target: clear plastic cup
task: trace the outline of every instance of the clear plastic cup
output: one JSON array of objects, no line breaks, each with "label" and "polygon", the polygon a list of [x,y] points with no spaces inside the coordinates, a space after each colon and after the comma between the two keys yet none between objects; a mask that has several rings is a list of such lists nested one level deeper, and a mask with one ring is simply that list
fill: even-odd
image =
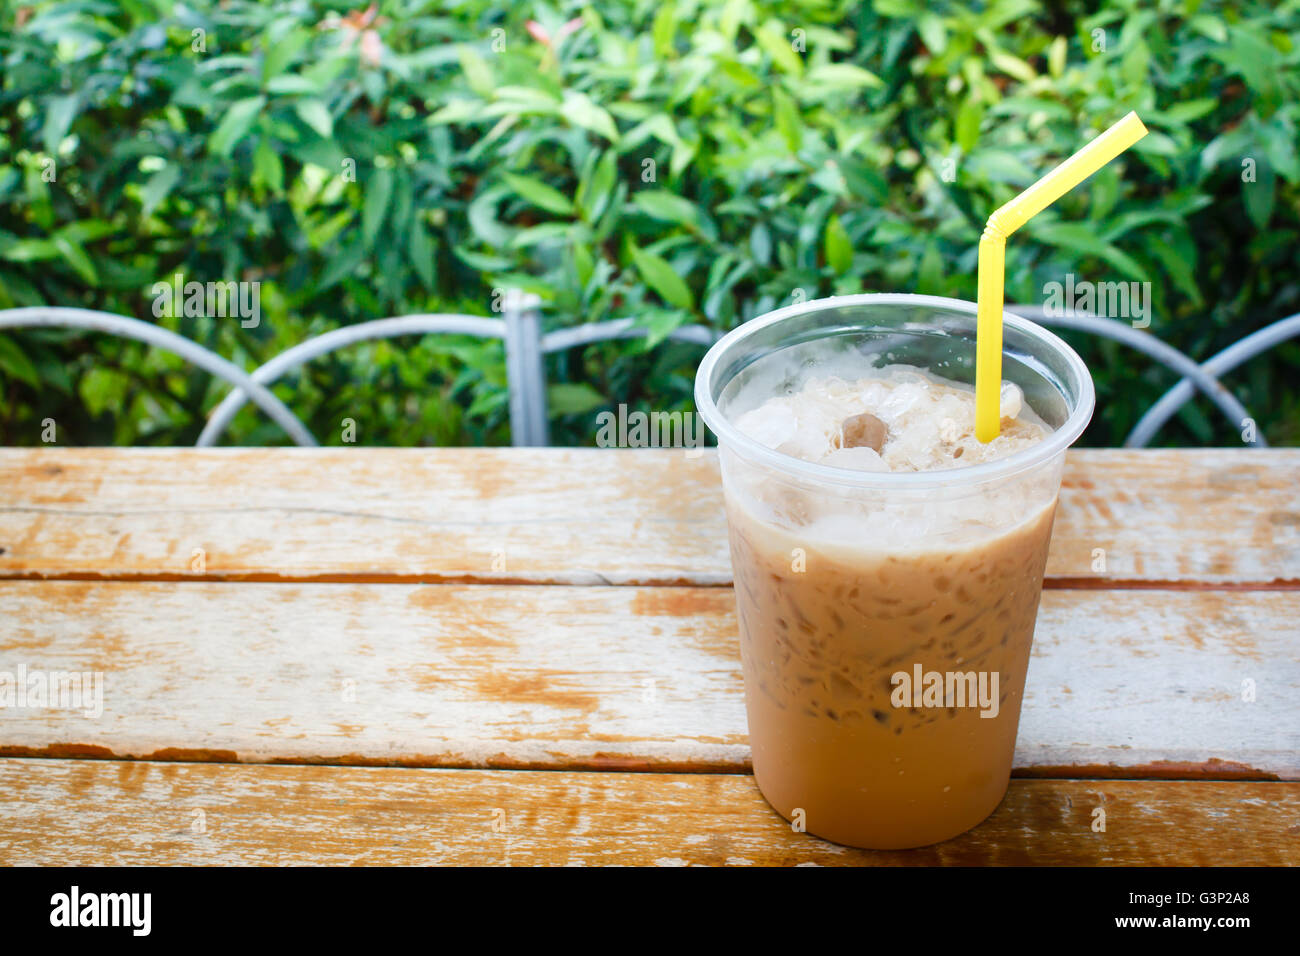
[{"label": "clear plastic cup", "polygon": [[718,438],[737,603],[753,768],[759,788],[775,810],[813,834],[847,845],[884,849],[928,845],[962,833],[988,816],[1004,796],[1009,780],[1024,684],[1064,457],[1091,417],[1095,392],[1086,366],[1072,349],[1049,331],[1009,313],[1004,316],[1003,378],[1019,385],[1030,408],[1055,431],[1030,448],[988,463],[918,473],[853,471],[802,461],[768,448],[734,428],[734,419],[774,395],[798,392],[809,377],[854,376],[875,365],[910,364],[959,382],[974,382],[976,304],[933,296],[872,294],[809,301],[751,320],[716,342],[701,364],[694,389],[698,410]]}]

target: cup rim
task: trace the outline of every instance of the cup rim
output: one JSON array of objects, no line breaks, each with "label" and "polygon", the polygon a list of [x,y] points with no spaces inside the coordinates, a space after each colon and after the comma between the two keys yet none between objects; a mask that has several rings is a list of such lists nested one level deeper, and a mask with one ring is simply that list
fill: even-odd
[{"label": "cup rim", "polygon": [[977,304],[964,300],[928,295],[893,293],[865,293],[816,299],[778,309],[755,318],[728,332],[708,350],[697,371],[694,391],[697,411],[719,440],[720,447],[738,451],[773,468],[798,476],[850,487],[882,489],[913,489],[947,487],[1006,478],[1039,466],[1065,450],[1077,440],[1092,416],[1095,400],[1094,384],[1085,363],[1067,343],[1043,326],[1009,312],[1003,312],[1003,324],[1017,330],[1044,347],[1060,353],[1079,388],[1078,399],[1065,422],[1041,442],[1006,457],[978,465],[924,472],[866,472],[809,462],[781,453],[747,436],[728,421],[714,401],[709,383],[723,355],[751,335],[778,322],[823,309],[869,305],[928,306],[977,315]]}]

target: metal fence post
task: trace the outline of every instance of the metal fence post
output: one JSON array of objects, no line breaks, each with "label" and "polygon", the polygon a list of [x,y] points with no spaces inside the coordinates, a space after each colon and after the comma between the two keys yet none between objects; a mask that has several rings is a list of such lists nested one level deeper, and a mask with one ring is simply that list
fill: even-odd
[{"label": "metal fence post", "polygon": [[506,293],[504,305],[506,361],[512,441],[513,446],[549,446],[549,435],[544,362],[541,340],[540,298],[534,294],[528,294],[512,289]]}]

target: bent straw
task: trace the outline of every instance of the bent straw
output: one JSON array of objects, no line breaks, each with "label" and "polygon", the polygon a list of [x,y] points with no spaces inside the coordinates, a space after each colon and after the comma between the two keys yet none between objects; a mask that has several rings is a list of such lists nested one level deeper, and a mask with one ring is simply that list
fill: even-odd
[{"label": "bent straw", "polygon": [[976,411],[975,434],[978,441],[986,443],[997,437],[1000,431],[1000,405],[1005,247],[1007,237],[1034,216],[1146,135],[1147,130],[1135,112],[1131,112],[1020,194],[990,215],[978,246],[976,378]]}]

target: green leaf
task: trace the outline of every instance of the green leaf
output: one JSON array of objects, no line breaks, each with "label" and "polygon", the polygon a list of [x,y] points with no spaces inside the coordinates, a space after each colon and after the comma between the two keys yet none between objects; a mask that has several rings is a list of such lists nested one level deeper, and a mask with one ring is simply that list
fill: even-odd
[{"label": "green leaf", "polygon": [[955,125],[956,144],[961,151],[968,154],[973,151],[978,143],[980,128],[985,109],[983,103],[971,96],[967,96],[963,101],[958,110]]},{"label": "green leaf", "polygon": [[772,246],[771,233],[767,226],[760,222],[755,225],[751,233],[750,241],[751,251],[758,264],[765,266],[769,264],[772,252]]},{"label": "green leaf", "polygon": [[878,88],[884,86],[883,81],[875,74],[861,67],[846,63],[821,64],[809,71],[804,79],[806,84],[820,88],[841,89]]},{"label": "green leaf", "polygon": [[362,235],[367,248],[372,248],[387,211],[393,189],[394,175],[392,169],[379,167],[374,169],[365,188],[365,198],[362,219]]},{"label": "green leaf", "polygon": [[[331,288],[341,280],[354,274],[366,255],[366,247],[360,242],[355,242],[332,256],[317,282],[315,290],[318,294]],[[348,216],[352,215],[349,209]]]},{"label": "green leaf", "polygon": [[938,15],[926,12],[917,19],[917,30],[930,53],[937,56],[942,54],[947,46],[947,30],[943,19]]},{"label": "green leaf", "polygon": [[915,19],[923,7],[920,0],[874,0],[873,7],[876,13],[885,17]]},{"label": "green leaf", "polygon": [[1190,27],[1208,38],[1220,43],[1226,43],[1228,38],[1226,26],[1222,20],[1209,15],[1192,16],[1188,23]]},{"label": "green leaf", "polygon": [[944,290],[942,284],[944,275],[943,262],[937,243],[927,241],[924,253],[918,266],[915,291],[922,294],[943,294]]},{"label": "green leaf", "polygon": [[1255,124],[1253,132],[1274,172],[1293,184],[1300,182],[1300,158],[1297,154],[1297,137],[1293,127],[1288,124],[1284,124],[1279,116],[1269,122]]},{"label": "green leaf", "polygon": [[[505,192],[505,188],[494,188],[485,191],[471,201],[466,211],[467,218],[474,236],[487,245],[500,249],[506,247],[510,242],[513,232],[510,228],[501,223],[496,214],[497,206]],[[469,251],[456,251],[464,258]],[[490,266],[478,266],[486,270]]]},{"label": "green leaf", "polygon": [[1186,295],[1193,307],[1201,307],[1205,303],[1198,287],[1194,261],[1190,261],[1171,246],[1158,238],[1148,244],[1147,251],[1157,259],[1179,291]]},{"label": "green leaf", "polygon": [[1066,37],[1057,35],[1050,46],[1048,56],[1049,73],[1055,79],[1059,79],[1063,76],[1067,59],[1068,47]]},{"label": "green leaf", "polygon": [[354,217],[354,209],[346,208],[321,222],[311,222],[305,226],[306,238],[310,247],[314,249],[320,249],[337,237],[352,221]]},{"label": "green leaf", "polygon": [[631,252],[638,271],[647,284],[666,302],[679,308],[694,310],[694,298],[686,283],[666,260],[655,254],[631,245]]},{"label": "green leaf", "polygon": [[432,114],[427,121],[430,126],[459,123],[482,117],[483,105],[480,101],[459,99],[451,101]]},{"label": "green leaf", "polygon": [[800,56],[795,52],[790,38],[779,21],[771,19],[755,31],[755,37],[761,49],[766,52],[780,71],[797,77],[803,74],[803,62]]},{"label": "green leaf", "polygon": [[286,69],[298,56],[310,40],[312,34],[305,28],[294,28],[277,40],[271,43],[264,53],[262,65],[262,79],[264,83],[284,73]]},{"label": "green leaf", "polygon": [[764,86],[764,81],[760,76],[737,61],[729,59],[725,59],[718,62],[719,69],[728,77],[741,86],[753,89],[758,89]]},{"label": "green leaf", "polygon": [[638,317],[638,323],[647,329],[647,334],[642,341],[644,351],[649,351],[660,344],[675,330],[687,322],[689,314],[680,310],[656,309]]},{"label": "green leaf", "polygon": [[422,282],[430,292],[436,292],[435,263],[435,245],[433,239],[425,228],[419,215],[412,217],[408,250],[410,260]]},{"label": "green leaf", "polygon": [[45,152],[51,156],[57,155],[59,145],[67,133],[76,115],[80,97],[76,93],[58,97],[54,97],[47,101],[45,121],[42,135]]},{"label": "green leaf", "polygon": [[10,242],[0,246],[0,257],[13,262],[41,261],[56,258],[60,255],[60,251],[53,241],[49,239],[27,239]]},{"label": "green leaf", "polygon": [[558,383],[547,386],[548,417],[555,417],[564,415],[585,413],[606,404],[607,399],[587,383]]},{"label": "green leaf", "polygon": [[978,175],[986,177],[995,182],[1007,183],[1022,189],[1026,187],[1038,177],[1038,171],[1032,168],[1016,153],[1008,150],[985,147],[973,153],[965,164],[966,171],[976,171]]},{"label": "green leaf", "polygon": [[483,254],[469,249],[462,245],[452,247],[453,254],[459,259],[472,268],[485,273],[499,272],[509,269],[513,264],[513,260],[500,256]]},{"label": "green leaf", "polygon": [[590,170],[590,175],[580,183],[577,193],[577,203],[581,211],[582,219],[589,223],[595,222],[603,213],[612,195],[617,175],[617,156],[612,150],[603,154]]},{"label": "green leaf", "polygon": [[459,61],[468,84],[473,91],[486,99],[491,98],[496,85],[491,68],[488,63],[478,52],[468,45],[460,45],[458,52]]},{"label": "green leaf", "polygon": [[1277,56],[1276,50],[1267,40],[1254,30],[1244,25],[1239,25],[1231,31],[1229,38],[1229,48],[1225,50],[1221,48],[1212,51],[1212,55],[1221,61],[1228,70],[1238,73],[1253,94],[1270,100],[1277,88],[1276,64]]},{"label": "green leaf", "polygon": [[698,228],[700,221],[700,213],[695,204],[677,195],[664,190],[642,190],[633,194],[632,201],[640,210],[657,219],[686,226],[693,229]]},{"label": "green leaf", "polygon": [[1121,58],[1120,67],[1120,74],[1125,82],[1130,88],[1139,89],[1147,85],[1151,57],[1149,48],[1143,40],[1138,39],[1127,49]]},{"label": "green leaf", "polygon": [[114,234],[120,229],[112,223],[99,219],[84,219],[69,224],[59,229],[59,234],[77,243],[93,242]]},{"label": "green leaf", "polygon": [[254,153],[254,173],[257,179],[269,189],[273,194],[278,195],[283,192],[283,164],[278,154],[271,145],[268,137],[262,137]]},{"label": "green leaf", "polygon": [[1214,427],[1201,408],[1198,403],[1189,401],[1182,404],[1177,413],[1177,418],[1185,424],[1192,432],[1197,444],[1208,445],[1213,441]]},{"label": "green leaf", "polygon": [[511,248],[520,249],[544,243],[565,244],[570,239],[575,229],[575,225],[570,222],[549,222],[521,229],[514,237],[511,242]]},{"label": "green leaf", "polygon": [[314,98],[296,100],[294,105],[295,111],[301,120],[324,139],[330,139],[333,135],[333,118],[328,108],[322,100]]},{"label": "green leaf", "polygon": [[[1120,177],[1116,164],[1106,164],[1089,179],[1087,187],[1090,206],[1090,217],[1096,221],[1102,221],[1107,219],[1119,199],[1120,187]],[[1108,239],[1113,240],[1115,236],[1109,236]]]},{"label": "green leaf", "polygon": [[1257,163],[1257,174],[1255,182],[1245,182],[1241,184],[1243,204],[1248,217],[1257,230],[1264,230],[1272,217],[1277,195],[1276,176],[1270,164],[1266,162]]},{"label": "green leaf", "polygon": [[318,95],[322,90],[321,84],[304,76],[297,74],[283,74],[273,78],[267,82],[265,88],[267,93],[275,95],[295,96],[306,95],[311,96]]},{"label": "green leaf", "polygon": [[1131,209],[1107,220],[1105,227],[1099,234],[1101,239],[1113,244],[1133,229],[1153,223],[1165,223],[1176,226],[1181,225],[1188,216],[1202,207],[1203,203],[1196,203],[1184,209],[1173,209],[1156,207]]},{"label": "green leaf", "polygon": [[583,290],[587,287],[593,274],[595,266],[594,258],[590,249],[585,242],[575,242],[573,246],[573,257],[575,273],[579,285]]},{"label": "green leaf", "polygon": [[673,40],[676,30],[676,13],[675,4],[670,1],[659,3],[652,25],[651,32],[655,56],[660,59],[667,59],[673,52]]},{"label": "green leaf", "polygon": [[478,393],[465,414],[470,417],[486,416],[494,411],[507,405],[509,397],[507,390],[503,388],[502,389]]},{"label": "green leaf", "polygon": [[1163,156],[1175,156],[1180,155],[1182,151],[1170,137],[1156,130],[1150,130],[1147,135],[1137,142],[1133,148],[1137,152]]},{"label": "green leaf", "polygon": [[1105,261],[1120,271],[1121,275],[1116,277],[1122,281],[1150,281],[1147,270],[1130,256],[1097,236],[1093,226],[1078,223],[1048,222],[1029,227],[1035,239],[1067,250],[1080,256],[1092,255]]},{"label": "green leaf", "polygon": [[52,241],[65,261],[77,272],[80,277],[93,286],[98,284],[98,277],[92,262],[82,246],[61,232],[52,237]]},{"label": "green leaf", "polygon": [[79,382],[79,393],[89,413],[96,417],[109,410],[122,411],[129,380],[125,374],[117,370],[99,364],[88,369]]},{"label": "green leaf", "polygon": [[1038,76],[1031,66],[1024,59],[1002,52],[994,52],[990,54],[990,62],[1002,72],[1024,83],[1032,83]]},{"label": "green leaf", "polygon": [[35,366],[23,351],[7,336],[0,335],[0,371],[9,377],[23,381],[35,388],[39,388],[41,384],[41,378]]},{"label": "green leaf", "polygon": [[1172,125],[1183,125],[1194,121],[1212,112],[1219,104],[1218,99],[1208,98],[1204,98],[1175,103],[1160,111],[1165,121]]},{"label": "green leaf", "polygon": [[797,153],[802,144],[802,124],[797,110],[792,99],[777,86],[772,87],[774,125],[782,137],[791,153]]},{"label": "green leaf", "polygon": [[179,165],[169,162],[166,166],[154,173],[141,189],[142,208],[141,212],[142,218],[148,218],[167,196],[180,179],[181,171]]},{"label": "green leaf", "polygon": [[670,162],[670,173],[674,176],[680,176],[695,158],[699,149],[699,141],[695,140],[691,142],[682,142],[673,147]]},{"label": "green leaf", "polygon": [[620,139],[615,122],[610,114],[585,94],[572,91],[565,91],[562,108],[562,115],[572,124],[596,133],[615,143]]},{"label": "green leaf", "polygon": [[53,387],[65,395],[70,396],[74,394],[74,385],[67,366],[54,355],[46,355],[37,365],[37,372],[40,378],[42,387]]},{"label": "green leaf", "polygon": [[502,174],[505,182],[513,192],[531,204],[550,212],[566,216],[571,215],[575,212],[573,202],[557,189],[538,180],[507,172]]},{"label": "green leaf", "polygon": [[208,141],[208,150],[217,156],[228,157],[238,143],[248,132],[266,102],[265,96],[256,96],[237,101],[228,108],[220,123]]},{"label": "green leaf", "polygon": [[852,266],[853,250],[851,241],[838,216],[832,215],[827,221],[824,237],[824,244],[826,261],[836,273],[842,275],[848,272]]}]

